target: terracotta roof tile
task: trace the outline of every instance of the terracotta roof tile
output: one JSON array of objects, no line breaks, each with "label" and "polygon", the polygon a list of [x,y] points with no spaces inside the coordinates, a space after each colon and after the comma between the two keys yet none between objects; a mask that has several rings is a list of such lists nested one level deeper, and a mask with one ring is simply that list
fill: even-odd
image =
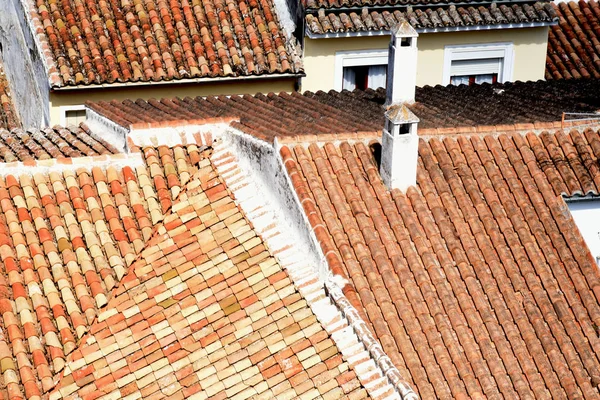
[{"label": "terracotta roof tile", "polygon": [[559,17],[559,24],[550,28],[548,40],[548,49],[546,61],[546,79],[600,78],[600,4],[594,0],[588,2],[582,1],[570,1],[552,5]]},{"label": "terracotta roof tile", "polygon": [[467,6],[455,5],[443,6],[439,4],[434,7],[425,9],[408,7],[398,7],[390,9],[371,8],[365,3],[364,8],[340,12],[334,11],[326,11],[325,7],[306,15],[306,28],[309,33],[319,35],[331,33],[369,32],[378,31],[390,31],[392,27],[402,21],[407,20],[417,31],[474,26],[537,23],[550,23],[558,21],[558,16],[550,3],[544,2],[539,2],[532,4],[497,5],[493,3],[489,5],[477,5],[475,1],[473,5]]},{"label": "terracotta roof tile", "polygon": [[600,274],[576,227],[559,194],[597,194],[599,133],[589,130],[585,132],[473,136],[420,140],[417,185],[404,192],[387,190],[380,179],[376,157],[379,142],[338,142],[282,147],[281,156],[302,204],[314,204],[313,214],[305,210],[325,255],[333,272],[349,278],[358,296],[354,303],[364,311],[385,352],[423,398],[482,398],[486,397],[597,398],[600,379],[600,353],[596,329],[600,316]]},{"label": "terracotta roof tile", "polygon": [[120,2],[113,0],[106,2],[83,1],[69,3],[41,0],[30,0],[30,17],[41,43],[48,69],[51,86],[91,85],[118,82],[154,82],[206,77],[228,77],[299,72],[301,67],[293,45],[287,38],[277,15],[274,4],[268,0],[249,2],[229,2],[221,0],[184,0],[167,2],[153,0]]},{"label": "terracotta roof tile", "polygon": [[20,123],[13,104],[10,87],[6,76],[4,72],[2,59],[0,53],[0,129],[6,129],[11,130],[20,127]]},{"label": "terracotta roof tile", "polygon": [[[155,160],[143,166],[106,167],[106,159],[102,159],[104,169],[91,165],[53,170],[35,169],[35,165],[20,167],[21,175],[6,175],[0,178],[0,267],[3,271],[0,294],[0,304],[3,322],[0,327],[0,349],[5,380],[0,389],[4,397],[13,398],[33,396],[49,392],[55,385],[54,376],[64,370],[67,358],[76,348],[79,341],[89,330],[92,323],[108,302],[111,291],[125,275],[129,267],[152,234],[153,226],[164,218],[158,200],[160,191],[149,177],[155,167],[168,171],[170,163],[165,156],[165,161]],[[193,174],[197,168],[189,163],[190,155],[199,150],[191,146],[187,148],[172,149],[177,165]],[[177,186],[173,183],[167,187],[172,190]],[[157,148],[156,152],[167,152]]]},{"label": "terracotta roof tile", "polygon": [[[99,102],[87,104],[92,110],[126,128],[135,127],[182,126],[199,121],[222,121],[266,141],[272,142],[275,137],[304,140],[335,135],[342,140],[356,138],[362,132],[374,133],[381,130],[383,123],[385,93],[383,89],[363,91],[320,92],[245,95],[241,96],[150,100]],[[419,128],[463,128],[468,131],[475,131],[474,126],[512,125],[512,129],[524,130],[541,127],[546,129],[558,121],[558,128],[564,112],[597,112],[600,108],[597,93],[600,89],[600,80],[519,82],[499,84],[424,87],[416,89],[416,103],[409,108],[420,117]],[[264,122],[266,118],[269,122],[268,127]],[[528,123],[532,125],[515,125]]]},{"label": "terracotta roof tile", "polygon": [[296,288],[287,272],[273,256],[244,215],[211,159],[205,156],[195,165],[186,164],[187,174],[180,170],[177,176],[186,182],[169,182],[169,172],[183,156],[187,161],[186,148],[143,148],[146,164],[160,199],[159,182],[167,181],[165,189],[170,188],[168,209],[161,220],[155,222],[153,233],[115,289],[78,347],[72,350],[58,384],[50,395],[50,399],[76,396],[91,397],[106,395],[122,398],[130,395],[147,398],[202,398],[208,396],[237,399],[264,397],[338,398],[342,396],[365,399],[366,393],[353,370],[339,358],[339,351]]}]

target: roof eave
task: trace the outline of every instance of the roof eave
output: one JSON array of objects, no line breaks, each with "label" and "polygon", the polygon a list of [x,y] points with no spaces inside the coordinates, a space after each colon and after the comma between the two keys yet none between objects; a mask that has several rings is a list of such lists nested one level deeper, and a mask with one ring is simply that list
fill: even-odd
[{"label": "roof eave", "polygon": [[228,77],[213,77],[189,78],[173,80],[151,81],[125,82],[118,82],[98,84],[65,85],[57,86],[50,88],[54,91],[87,90],[146,86],[169,85],[197,83],[213,83],[230,82],[254,80],[266,80],[285,79],[300,78],[307,75],[303,72],[287,73],[268,74]]}]

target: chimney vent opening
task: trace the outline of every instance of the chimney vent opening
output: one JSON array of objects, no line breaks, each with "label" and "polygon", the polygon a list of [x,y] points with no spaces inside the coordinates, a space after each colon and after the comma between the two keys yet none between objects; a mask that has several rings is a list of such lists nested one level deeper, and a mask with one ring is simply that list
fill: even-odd
[{"label": "chimney vent opening", "polygon": [[410,47],[412,43],[412,38],[408,37],[403,37],[405,38],[401,38],[400,45],[402,47]]},{"label": "chimney vent opening", "polygon": [[410,133],[410,124],[406,123],[408,124],[401,124],[399,128],[399,134],[406,134]]}]

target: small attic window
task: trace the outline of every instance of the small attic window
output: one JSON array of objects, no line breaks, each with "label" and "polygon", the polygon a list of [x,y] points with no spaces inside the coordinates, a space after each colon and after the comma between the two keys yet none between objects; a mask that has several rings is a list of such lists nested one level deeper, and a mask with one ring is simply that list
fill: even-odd
[{"label": "small attic window", "polygon": [[600,196],[586,196],[584,197],[569,197],[564,199],[578,228],[593,256],[600,266]]},{"label": "small attic window", "polygon": [[74,106],[62,106],[60,112],[61,110],[61,125],[66,127],[67,126],[78,126],[82,122],[86,121],[86,109],[84,105],[78,105]]}]

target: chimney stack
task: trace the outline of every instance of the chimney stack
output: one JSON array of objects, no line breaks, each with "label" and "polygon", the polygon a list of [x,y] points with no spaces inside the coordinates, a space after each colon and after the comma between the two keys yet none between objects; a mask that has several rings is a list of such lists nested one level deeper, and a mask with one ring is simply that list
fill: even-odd
[{"label": "chimney stack", "polygon": [[391,33],[391,39],[389,48],[386,89],[386,107],[396,104],[407,103],[412,104],[415,100],[415,96],[417,65],[417,40],[418,34],[412,26],[405,20],[395,26]]},{"label": "chimney stack", "polygon": [[387,80],[385,124],[383,129],[380,174],[385,185],[390,189],[397,189],[404,191],[416,184],[416,179],[418,156],[418,144],[417,125],[419,120],[409,109],[406,105],[414,103],[415,98],[417,63],[417,47],[416,43],[418,34],[407,21],[403,21],[393,29],[389,50]]}]

